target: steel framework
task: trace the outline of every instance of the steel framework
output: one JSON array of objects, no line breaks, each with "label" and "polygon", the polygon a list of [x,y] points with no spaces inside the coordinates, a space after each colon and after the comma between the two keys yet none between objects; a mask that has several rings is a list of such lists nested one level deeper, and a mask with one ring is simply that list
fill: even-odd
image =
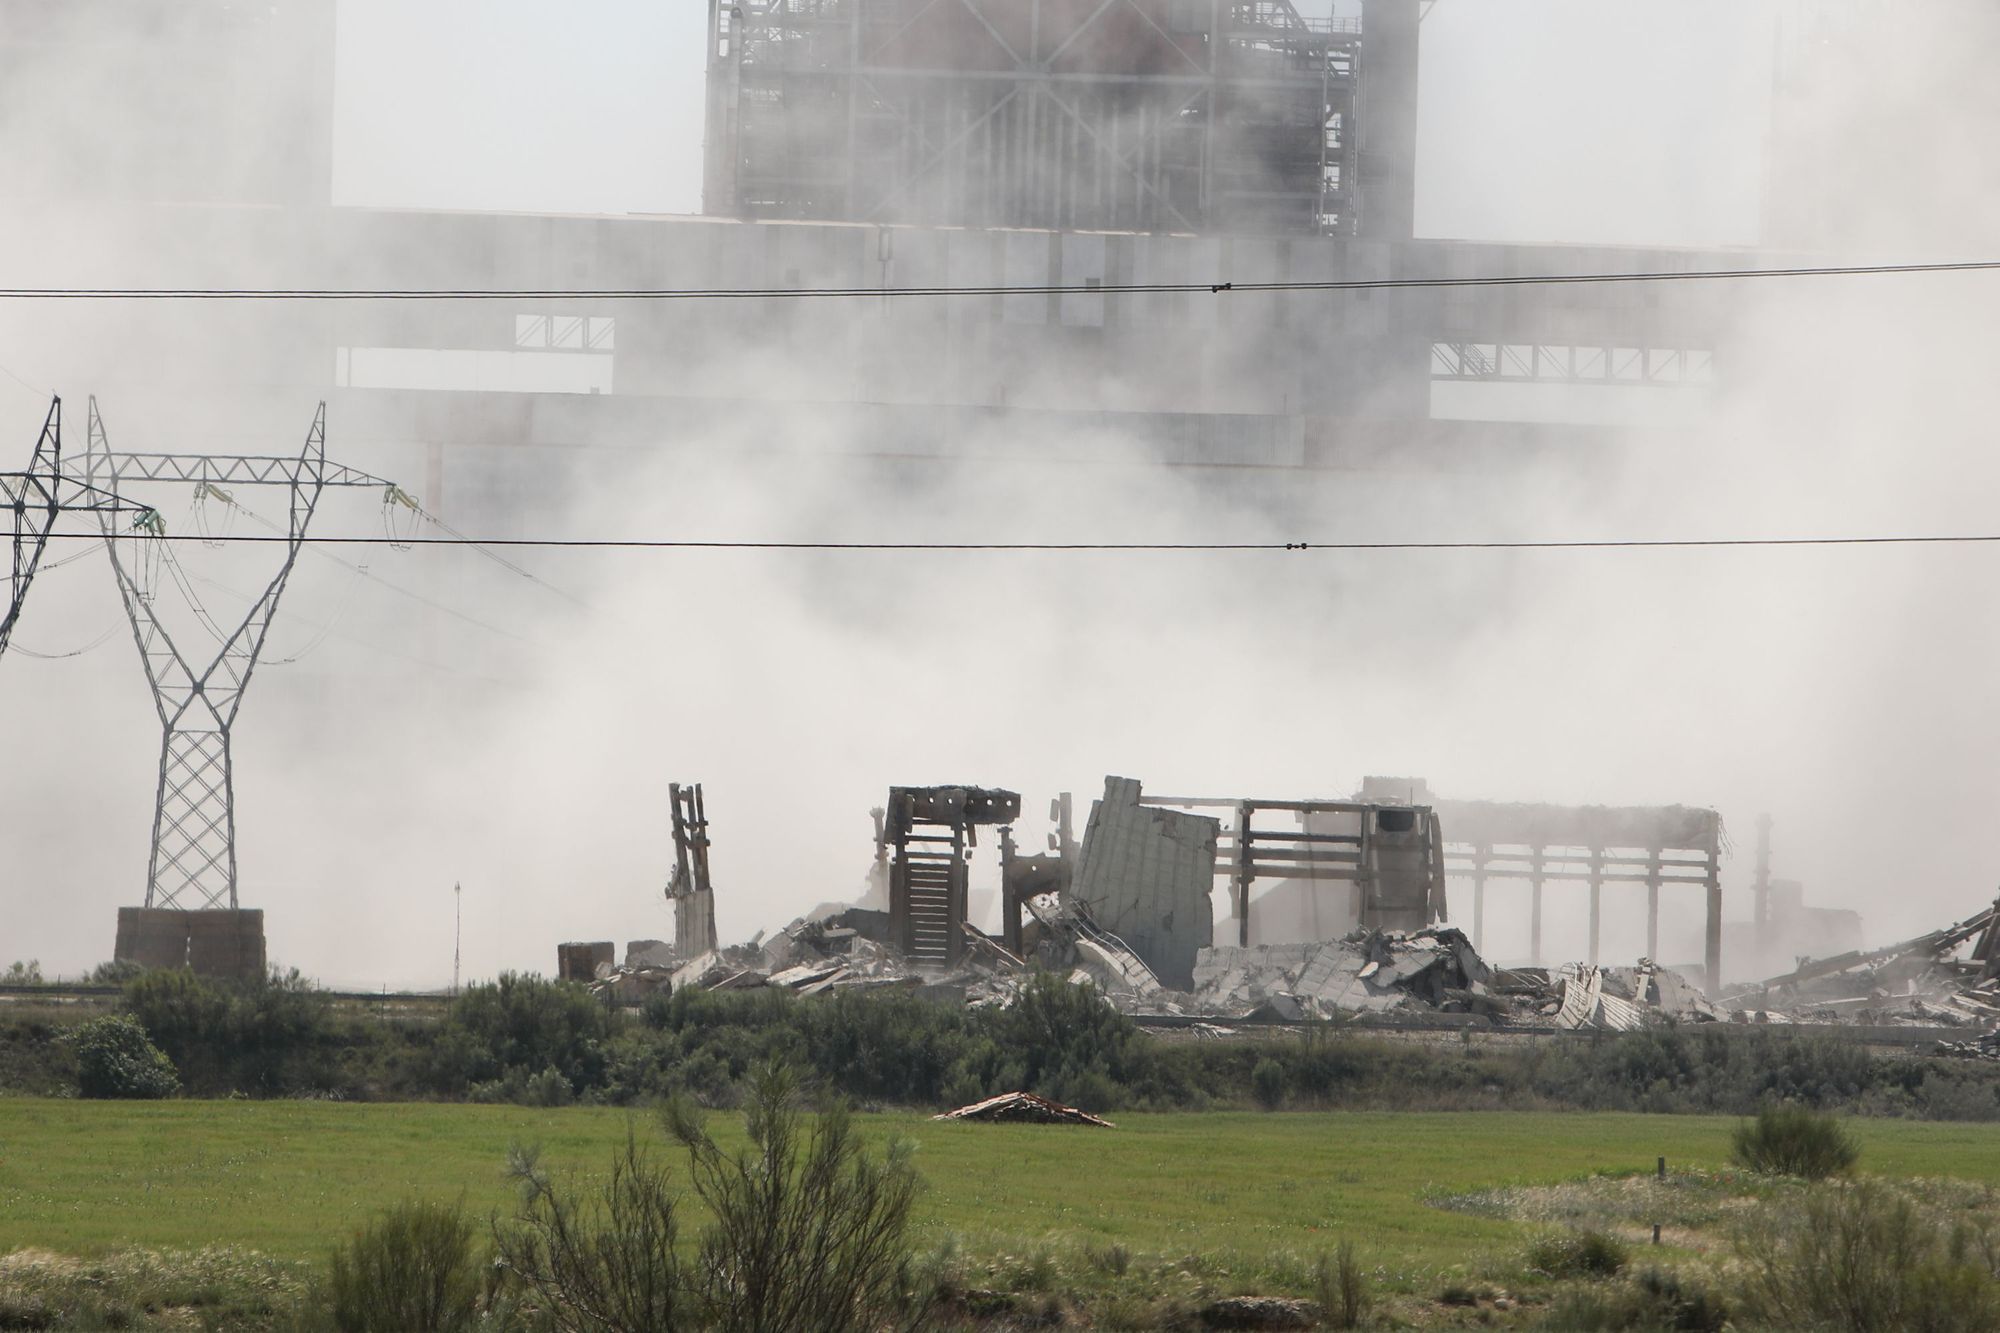
[{"label": "steel framework", "polygon": [[390,482],[325,460],[325,403],[320,404],[297,458],[112,453],[94,397],[90,404],[83,482],[116,497],[120,486],[133,481],[282,486],[289,491],[289,522],[282,565],[234,631],[219,636],[222,647],[204,666],[182,651],[121,553],[111,514],[99,515],[111,564],[153,694],[163,734],[145,907],[188,910],[235,909],[238,904],[230,733],[280,598],[296,562],[322,490],[328,486],[392,486]]},{"label": "steel framework", "polygon": [[112,493],[63,475],[61,464],[61,398],[54,396],[27,472],[0,473],[0,499],[12,516],[9,600],[0,624],[0,655],[4,655],[50,537],[61,514],[135,512],[143,518],[152,514],[150,507],[125,504]]},{"label": "steel framework", "polygon": [[706,210],[731,216],[1089,229],[1327,234],[1351,232],[1358,143],[1353,131],[1361,34],[1357,21],[1304,20],[1289,0],[710,0]]}]

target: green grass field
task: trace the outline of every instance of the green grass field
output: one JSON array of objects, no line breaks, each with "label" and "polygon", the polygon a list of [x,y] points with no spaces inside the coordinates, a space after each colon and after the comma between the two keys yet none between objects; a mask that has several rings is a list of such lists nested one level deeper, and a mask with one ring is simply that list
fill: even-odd
[{"label": "green grass field", "polygon": [[[913,1140],[928,1187],[920,1216],[926,1236],[958,1235],[972,1254],[1018,1253],[1042,1245],[1121,1244],[1137,1254],[1200,1254],[1244,1270],[1355,1238],[1390,1277],[1445,1270],[1520,1243],[1519,1224],[1434,1209],[1424,1202],[1427,1192],[1564,1181],[1596,1173],[1647,1171],[1663,1153],[1675,1167],[1724,1167],[1732,1120],[1609,1114],[1304,1114],[1125,1115],[1117,1130],[942,1124],[911,1114],[862,1117],[872,1140],[899,1133]],[[510,1144],[541,1144],[547,1165],[597,1170],[631,1126],[659,1144],[652,1121],[620,1111],[479,1106],[221,1102],[114,1103],[0,1098],[0,1254],[26,1246],[83,1254],[130,1246],[245,1245],[279,1257],[318,1258],[337,1235],[379,1206],[405,1196],[463,1197],[480,1213],[510,1204],[503,1167]],[[2000,1126],[1856,1120],[1866,1172],[2000,1181]],[[734,1129],[735,1117],[717,1115],[716,1127]]]}]

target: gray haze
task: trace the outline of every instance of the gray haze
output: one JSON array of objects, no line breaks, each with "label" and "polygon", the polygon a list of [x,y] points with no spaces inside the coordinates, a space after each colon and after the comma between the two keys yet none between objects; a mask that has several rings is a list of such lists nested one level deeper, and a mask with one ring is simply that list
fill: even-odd
[{"label": "gray haze", "polygon": [[[1715,805],[1730,823],[1730,916],[1744,917],[1754,816],[1776,816],[1779,870],[1824,905],[1857,907],[1878,940],[1972,914],[2000,874],[1987,851],[2000,723],[1986,693],[2000,649],[1979,593],[2000,555],[1988,546],[1734,551],[1023,556],[550,553],[517,557],[589,610],[464,551],[366,552],[369,571],[484,622],[458,620],[317,556],[304,557],[237,730],[239,848],[246,905],[267,908],[273,960],[350,984],[437,984],[450,973],[452,883],[464,883],[467,973],[550,967],[557,940],[667,936],[665,783],[707,783],[722,935],[737,939],[856,889],[870,856],[868,809],[891,783],[978,782],[1023,790],[1030,843],[1056,790],[1088,798],[1109,771],[1188,794],[1343,795],[1366,773],[1419,774],[1453,798]],[[869,440],[661,423],[656,449],[491,464],[534,499],[506,513],[467,487],[436,502],[486,532],[797,539],[1365,540],[1857,534],[1991,530],[1997,469],[1986,436],[1996,403],[1985,366],[1994,277],[1801,281],[1735,289],[1741,360],[1693,414],[1700,428],[1643,433],[1607,458],[1447,477],[1414,469],[1296,478],[1166,468],[1125,439],[989,440],[963,463],[868,461]],[[1995,27],[1950,4],[1927,26],[1900,8],[1891,71],[1875,84],[1823,78],[1780,105],[1769,95],[1777,12],[1754,4],[1441,0],[1426,25],[1418,230],[1491,239],[1750,245],[1780,215],[1785,248],[1912,256],[1964,251],[2000,193],[1976,174],[1989,124],[1927,71],[1965,69],[1964,47],[1994,51]],[[699,12],[608,0],[550,14],[540,5],[342,4],[334,197],[337,204],[612,212],[694,210],[699,183]],[[46,654],[106,641],[75,659],[0,659],[0,963],[23,956],[72,973],[108,956],[114,909],[141,896],[159,731],[101,551],[41,577],[15,643]],[[175,350],[173,312],[147,312],[120,346],[78,346],[61,307],[0,308],[0,467],[24,463],[51,390],[66,394],[79,449],[83,396],[101,381],[140,385],[104,406],[116,446],[143,448],[150,409],[172,397],[130,367]],[[214,424],[213,448],[295,449],[321,388],[298,384],[290,415],[248,409]],[[183,551],[219,619],[269,566],[270,550]],[[344,438],[334,418],[328,452],[422,489],[422,453],[404,442]],[[1774,124],[1805,163],[1838,162],[1840,177],[1787,175],[1789,212],[1765,206]],[[381,532],[377,496],[329,495],[321,532]],[[7,285],[74,278],[63,256],[10,250]],[[252,356],[225,316],[186,318],[205,356]],[[1606,958],[1644,947],[1639,913],[1608,908]],[[1581,953],[1582,920],[1554,896],[1549,952]],[[1493,954],[1526,951],[1497,888],[1487,910]],[[162,284],[205,257],[142,253],[129,270]],[[21,96],[0,92],[0,141],[38,132]],[[105,143],[124,132],[117,103],[74,110]],[[1699,907],[1690,896],[1665,930],[1691,958]],[[1687,420],[1688,401],[1663,388],[1640,419]],[[754,338],[716,358],[747,373],[767,351]],[[767,357],[779,395],[813,372]],[[183,494],[167,510],[176,531],[194,530]],[[1867,179],[1867,207],[1828,208]]]}]

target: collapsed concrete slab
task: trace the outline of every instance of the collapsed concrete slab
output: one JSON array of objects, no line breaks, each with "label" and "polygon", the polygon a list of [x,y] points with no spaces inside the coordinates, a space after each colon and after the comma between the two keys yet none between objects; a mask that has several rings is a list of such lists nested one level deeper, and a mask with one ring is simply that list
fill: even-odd
[{"label": "collapsed concrete slab", "polygon": [[1212,817],[1141,805],[1141,784],[1136,780],[1107,776],[1104,797],[1092,805],[1070,891],[1098,926],[1122,940],[1168,987],[1191,988],[1197,953],[1213,944],[1213,889],[1220,822]]}]

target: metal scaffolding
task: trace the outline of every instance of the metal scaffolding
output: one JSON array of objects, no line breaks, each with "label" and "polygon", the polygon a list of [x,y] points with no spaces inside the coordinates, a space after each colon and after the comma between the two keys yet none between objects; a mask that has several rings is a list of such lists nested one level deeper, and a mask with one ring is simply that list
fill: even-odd
[{"label": "metal scaffolding", "polygon": [[1359,22],[1303,19],[1290,0],[710,0],[705,209],[727,216],[1102,230],[1319,234],[1351,232],[1358,145],[1354,130],[1361,34]]},{"label": "metal scaffolding", "polygon": [[[398,495],[390,482],[325,461],[325,404],[320,403],[301,453],[296,458],[112,453],[96,403],[91,399],[82,481],[115,498],[123,485],[138,482],[283,486],[289,491],[289,520],[281,567],[234,630],[216,633],[222,647],[205,665],[178,647],[129,559],[120,555],[121,534],[109,512],[99,514],[105,543],[164,730],[145,907],[183,910],[236,909],[237,897],[231,729],[279,601],[303,545],[319,497],[325,486],[373,486]],[[154,530],[143,528],[134,540],[145,541]]]}]

